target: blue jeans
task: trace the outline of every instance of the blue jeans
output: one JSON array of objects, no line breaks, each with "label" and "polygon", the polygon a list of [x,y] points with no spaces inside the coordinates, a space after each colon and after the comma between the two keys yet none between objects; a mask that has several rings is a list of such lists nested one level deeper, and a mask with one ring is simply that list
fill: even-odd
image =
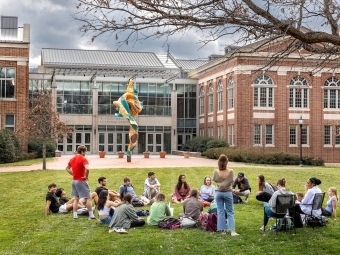
[{"label": "blue jeans", "polygon": [[106,218],[102,219],[100,219],[100,222],[105,225],[109,225],[109,224],[111,221],[112,218],[109,214]]},{"label": "blue jeans", "polygon": [[224,208],[226,209],[228,220],[228,230],[235,230],[234,213],[233,200],[233,196],[231,191],[224,192],[218,191],[216,191],[215,196],[215,198],[217,206],[217,217],[218,215],[217,222],[217,231],[222,231],[226,230],[226,224]]},{"label": "blue jeans", "polygon": [[282,218],[286,215],[282,214],[277,214],[273,212],[270,208],[268,203],[266,202],[264,202],[264,212],[263,225],[266,226],[268,222],[270,217],[281,218]]}]

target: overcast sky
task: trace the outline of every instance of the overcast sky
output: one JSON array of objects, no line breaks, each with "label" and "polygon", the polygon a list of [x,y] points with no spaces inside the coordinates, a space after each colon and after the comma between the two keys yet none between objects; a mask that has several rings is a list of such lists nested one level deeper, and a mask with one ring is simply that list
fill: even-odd
[{"label": "overcast sky", "polygon": [[[73,20],[70,15],[76,13],[76,0],[1,0],[0,14],[3,16],[18,16],[18,27],[22,27],[24,23],[30,24],[31,32],[30,66],[36,66],[40,64],[41,48],[83,49],[102,50],[117,50],[116,42],[114,38],[106,38],[108,37],[97,38],[94,42],[90,44],[91,36],[84,36],[76,30],[80,24]],[[197,44],[198,39],[194,32],[183,36],[178,34],[170,39],[170,51],[176,58],[185,59],[193,59],[206,58],[211,54],[222,54],[225,42],[217,41],[209,44],[209,45],[199,49],[201,45]],[[157,54],[165,54],[167,50],[167,42],[163,39],[144,41],[146,42],[133,44],[125,45],[119,48],[120,51],[130,51],[153,52]]]}]

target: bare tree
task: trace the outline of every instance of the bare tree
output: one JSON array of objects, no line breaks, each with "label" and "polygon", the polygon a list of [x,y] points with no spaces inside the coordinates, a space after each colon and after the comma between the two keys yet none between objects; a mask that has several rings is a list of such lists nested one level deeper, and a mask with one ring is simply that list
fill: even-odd
[{"label": "bare tree", "polygon": [[340,53],[339,21],[340,15],[338,1],[332,0],[261,0],[257,1],[247,0],[227,0],[223,1],[209,0],[78,0],[77,11],[73,16],[74,19],[84,23],[78,30],[84,34],[90,34],[92,41],[105,34],[114,35],[119,44],[127,44],[131,41],[137,41],[152,38],[168,37],[176,33],[183,34],[191,30],[202,35],[200,42],[204,45],[223,37],[231,36],[235,39],[235,43],[244,45],[265,39],[265,44],[269,44],[274,40],[288,36],[294,39],[291,45],[294,50],[303,49],[311,53],[328,56]]},{"label": "bare tree", "polygon": [[30,106],[28,116],[28,122],[26,126],[28,134],[32,136],[36,137],[42,140],[43,164],[43,169],[46,170],[46,144],[48,140],[52,139],[56,139],[60,137],[64,136],[68,133],[73,131],[73,127],[66,126],[63,122],[59,121],[59,115],[55,110],[53,106],[53,100],[51,91],[42,89],[44,90],[37,90],[34,95],[30,100]]}]

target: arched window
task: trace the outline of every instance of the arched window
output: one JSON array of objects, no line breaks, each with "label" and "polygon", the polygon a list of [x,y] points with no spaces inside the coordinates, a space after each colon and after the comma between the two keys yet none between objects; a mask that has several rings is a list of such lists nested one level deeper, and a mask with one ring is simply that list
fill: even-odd
[{"label": "arched window", "polygon": [[223,109],[223,84],[221,80],[220,80],[218,84],[218,91],[217,89],[218,97],[218,111],[224,110]]},{"label": "arched window", "polygon": [[234,78],[232,77],[230,77],[228,83],[228,109],[234,108]]},{"label": "arched window", "polygon": [[199,100],[199,108],[200,106],[199,110],[200,109],[199,113],[202,114],[204,114],[204,88],[203,85],[200,89]]},{"label": "arched window", "polygon": [[299,76],[295,76],[297,77],[292,78],[289,85],[289,107],[292,108],[308,108],[309,102],[308,104],[309,92],[309,88],[307,80],[304,78]]},{"label": "arched window", "polygon": [[208,107],[208,112],[211,113],[213,112],[213,92],[214,94],[213,85],[211,84],[209,85],[208,98],[208,102],[209,100]]},{"label": "arched window", "polygon": [[272,80],[269,76],[265,74],[260,74],[255,80],[253,85],[254,87],[254,107],[273,107],[273,92],[274,84]]},{"label": "arched window", "polygon": [[340,81],[339,79],[335,77],[331,77],[326,80],[324,84],[324,108],[331,109],[340,109]]}]

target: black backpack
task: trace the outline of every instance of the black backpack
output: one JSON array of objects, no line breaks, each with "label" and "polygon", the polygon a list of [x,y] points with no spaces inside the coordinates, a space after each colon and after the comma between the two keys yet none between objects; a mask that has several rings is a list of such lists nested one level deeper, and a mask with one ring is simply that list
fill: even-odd
[{"label": "black backpack", "polygon": [[244,202],[242,200],[238,195],[234,194],[233,195],[233,204],[236,204]]},{"label": "black backpack", "polygon": [[172,217],[167,217],[165,218],[160,221],[159,220],[158,226],[159,228],[166,229],[175,229],[180,227],[180,222],[179,220]]}]

